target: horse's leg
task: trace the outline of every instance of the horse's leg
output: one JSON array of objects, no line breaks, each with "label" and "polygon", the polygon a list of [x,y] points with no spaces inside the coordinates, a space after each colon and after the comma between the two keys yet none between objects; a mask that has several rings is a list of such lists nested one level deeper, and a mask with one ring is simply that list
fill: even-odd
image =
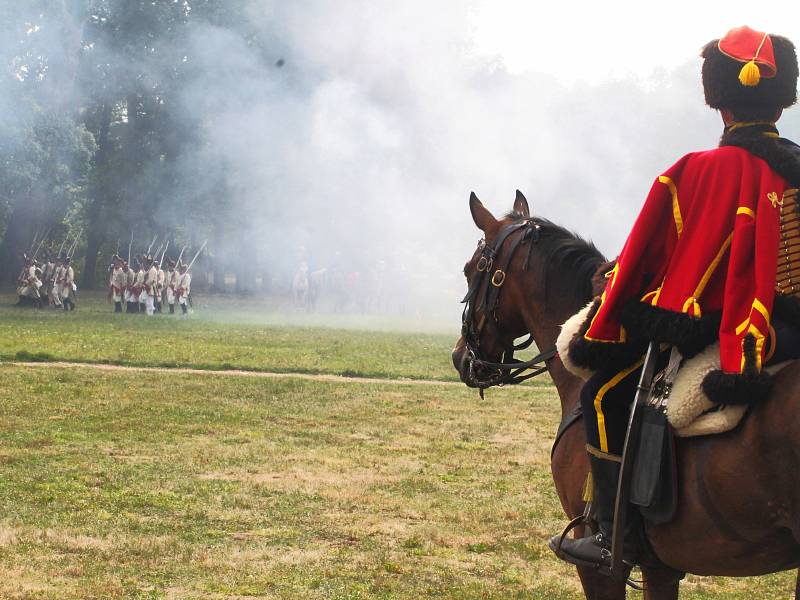
[{"label": "horse's leg", "polygon": [[584,592],[585,596],[587,600],[624,600],[626,593],[626,584],[613,579],[609,576],[601,574],[597,570],[588,568],[577,567],[578,572]]},{"label": "horse's leg", "polygon": [[680,580],[676,579],[676,575],[674,571],[655,568],[642,568],[642,572],[645,585],[644,600],[677,600],[679,595],[679,588]]}]

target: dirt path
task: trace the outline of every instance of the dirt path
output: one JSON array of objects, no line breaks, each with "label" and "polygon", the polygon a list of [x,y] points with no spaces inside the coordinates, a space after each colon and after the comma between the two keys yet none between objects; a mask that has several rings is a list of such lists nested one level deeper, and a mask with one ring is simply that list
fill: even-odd
[{"label": "dirt path", "polygon": [[429,386],[433,385],[444,386],[464,386],[459,382],[453,382],[430,380],[351,377],[327,374],[311,374],[291,372],[287,373],[238,370],[214,370],[183,368],[144,367],[101,364],[67,362],[63,361],[53,362],[32,362],[2,361],[0,365],[16,366],[30,368],[88,369],[104,371],[151,372],[190,374],[194,375],[248,377],[275,379],[294,379],[340,383],[400,384]]}]

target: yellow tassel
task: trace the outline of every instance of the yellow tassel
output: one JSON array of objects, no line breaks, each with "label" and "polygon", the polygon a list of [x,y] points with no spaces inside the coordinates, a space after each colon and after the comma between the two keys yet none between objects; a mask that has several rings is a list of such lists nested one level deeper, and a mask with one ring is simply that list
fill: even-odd
[{"label": "yellow tassel", "polygon": [[752,87],[758,85],[761,77],[759,68],[753,59],[743,66],[739,74],[739,81],[743,86]]},{"label": "yellow tassel", "polygon": [[583,487],[582,494],[582,498],[584,502],[591,502],[593,499],[593,478],[592,473],[593,472],[589,471]]}]

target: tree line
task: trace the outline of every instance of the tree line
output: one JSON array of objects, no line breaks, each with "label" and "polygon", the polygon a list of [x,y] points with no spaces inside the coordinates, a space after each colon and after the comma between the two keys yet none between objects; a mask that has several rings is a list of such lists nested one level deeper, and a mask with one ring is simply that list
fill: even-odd
[{"label": "tree line", "polygon": [[[27,0],[23,2],[4,0],[0,5],[0,50],[4,55],[0,95],[0,280],[6,284],[17,276],[23,255],[37,236],[47,235],[43,248],[56,252],[63,241],[82,231],[77,253],[82,288],[105,284],[103,273],[114,251],[126,256],[131,238],[134,253],[142,251],[153,236],[170,241],[171,248],[199,247],[203,239],[211,238],[210,248],[231,248],[231,256],[240,250],[235,219],[223,218],[234,196],[225,177],[226,166],[213,159],[202,161],[204,121],[214,116],[187,109],[183,88],[196,76],[194,54],[203,49],[192,43],[188,32],[199,24],[233,31],[255,55],[270,53],[270,42],[248,23],[245,0]],[[235,268],[219,250],[209,263],[221,283],[225,269]],[[190,150],[193,160],[182,160]]]}]

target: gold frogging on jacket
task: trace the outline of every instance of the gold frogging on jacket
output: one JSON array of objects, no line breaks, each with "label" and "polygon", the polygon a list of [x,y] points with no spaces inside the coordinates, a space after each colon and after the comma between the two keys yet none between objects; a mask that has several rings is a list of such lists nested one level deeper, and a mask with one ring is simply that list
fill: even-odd
[{"label": "gold frogging on jacket", "polygon": [[[768,198],[774,206],[780,206],[780,242],[776,275],[776,292],[785,295],[800,296],[800,216],[797,203],[797,189],[788,189],[778,201],[776,193],[769,193]],[[773,203],[773,194],[776,200]]]}]

